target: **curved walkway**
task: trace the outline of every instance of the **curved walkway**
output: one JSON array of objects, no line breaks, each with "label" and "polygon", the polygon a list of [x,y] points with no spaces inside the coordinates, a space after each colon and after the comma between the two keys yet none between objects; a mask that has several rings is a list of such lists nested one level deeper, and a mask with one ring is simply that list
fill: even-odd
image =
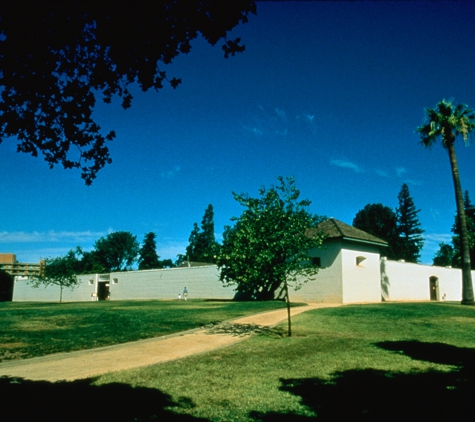
[{"label": "curved walkway", "polygon": [[[16,377],[31,380],[43,380],[47,381],[72,380],[87,378],[100,375],[106,373],[145,366],[177,359],[231,345],[249,337],[252,333],[267,329],[287,319],[287,310],[282,309],[239,318],[210,328],[192,330],[171,335],[110,346],[67,353],[61,353],[35,358],[9,361],[4,363],[0,363],[0,376]],[[293,316],[312,309],[325,307],[338,306],[337,304],[325,304],[319,303],[290,309]]]}]

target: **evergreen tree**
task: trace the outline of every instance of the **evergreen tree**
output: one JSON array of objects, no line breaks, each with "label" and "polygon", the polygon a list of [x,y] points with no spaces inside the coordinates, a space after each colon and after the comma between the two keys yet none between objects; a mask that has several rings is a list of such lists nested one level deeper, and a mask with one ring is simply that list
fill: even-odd
[{"label": "evergreen tree", "polygon": [[219,243],[215,240],[214,225],[214,213],[212,204],[209,204],[205,211],[202,221],[200,230],[197,223],[194,223],[192,231],[189,238],[189,244],[186,249],[186,259],[189,261],[200,262],[215,263],[216,261],[219,250]]},{"label": "evergreen tree", "polygon": [[410,194],[408,186],[404,183],[398,195],[399,206],[396,210],[397,222],[396,220],[397,227],[398,241],[396,246],[398,259],[404,259],[405,261],[415,263],[419,261],[420,253],[424,243],[424,238],[420,235],[425,231],[420,228],[421,225],[418,219],[417,214],[421,211],[416,209],[414,202]]},{"label": "evergreen tree", "polygon": [[193,225],[193,229],[190,235],[189,240],[189,244],[186,248],[186,255],[183,260],[192,261],[198,261],[198,252],[199,234],[200,236],[198,224],[195,222]]},{"label": "evergreen tree", "polygon": [[139,266],[139,270],[156,269],[161,268],[163,264],[159,261],[159,257],[156,251],[156,243],[155,239],[157,234],[150,232],[145,235],[143,244],[139,252],[139,260],[138,258]]}]

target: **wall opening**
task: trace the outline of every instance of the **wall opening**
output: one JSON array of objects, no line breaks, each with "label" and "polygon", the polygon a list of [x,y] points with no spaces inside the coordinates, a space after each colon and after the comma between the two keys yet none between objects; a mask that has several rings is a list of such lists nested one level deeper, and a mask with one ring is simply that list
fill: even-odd
[{"label": "wall opening", "polygon": [[361,267],[364,266],[364,262],[366,259],[366,257],[362,256],[357,256],[356,259],[356,265]]},{"label": "wall opening", "polygon": [[109,300],[110,296],[109,285],[109,283],[105,282],[99,282],[98,285],[98,290],[97,297],[98,295],[98,300]]},{"label": "wall opening", "polygon": [[429,277],[430,289],[430,300],[432,301],[436,301],[440,300],[439,293],[439,282],[438,277],[434,276]]},{"label": "wall opening", "polygon": [[313,257],[312,260],[312,265],[317,267],[321,268],[321,258],[319,257]]}]

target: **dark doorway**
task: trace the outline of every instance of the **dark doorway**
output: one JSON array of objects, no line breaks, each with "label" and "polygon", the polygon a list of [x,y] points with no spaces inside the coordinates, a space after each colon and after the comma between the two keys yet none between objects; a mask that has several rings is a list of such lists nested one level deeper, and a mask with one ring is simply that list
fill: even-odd
[{"label": "dark doorway", "polygon": [[429,280],[430,282],[430,299],[431,301],[435,301],[439,300],[439,287],[438,278],[434,276],[431,276]]},{"label": "dark doorway", "polygon": [[108,300],[109,298],[109,283],[107,282],[99,282],[98,285],[98,300]]}]

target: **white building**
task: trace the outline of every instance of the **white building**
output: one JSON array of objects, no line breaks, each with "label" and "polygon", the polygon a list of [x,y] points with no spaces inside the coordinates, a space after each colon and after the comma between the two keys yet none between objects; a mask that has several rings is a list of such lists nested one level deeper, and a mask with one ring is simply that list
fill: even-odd
[{"label": "white building", "polygon": [[[316,230],[322,231],[327,235],[323,249],[315,249],[310,252],[315,262],[321,269],[315,279],[304,284],[301,289],[291,293],[291,301],[312,301],[330,303],[375,303],[383,301],[420,301],[439,300],[462,301],[462,278],[460,269],[456,269],[392,261],[384,258],[384,250],[387,246],[387,242],[332,218],[322,223]],[[219,278],[218,268],[214,265],[197,267],[123,272],[104,274],[80,275],[77,287],[72,290],[65,288],[62,293],[63,301],[129,300],[146,299],[177,299],[186,286],[190,298],[232,299],[234,295],[233,287],[224,287]],[[35,288],[30,285],[27,277],[16,277],[14,285],[13,301],[58,301],[60,296],[60,286],[52,286]]]}]

